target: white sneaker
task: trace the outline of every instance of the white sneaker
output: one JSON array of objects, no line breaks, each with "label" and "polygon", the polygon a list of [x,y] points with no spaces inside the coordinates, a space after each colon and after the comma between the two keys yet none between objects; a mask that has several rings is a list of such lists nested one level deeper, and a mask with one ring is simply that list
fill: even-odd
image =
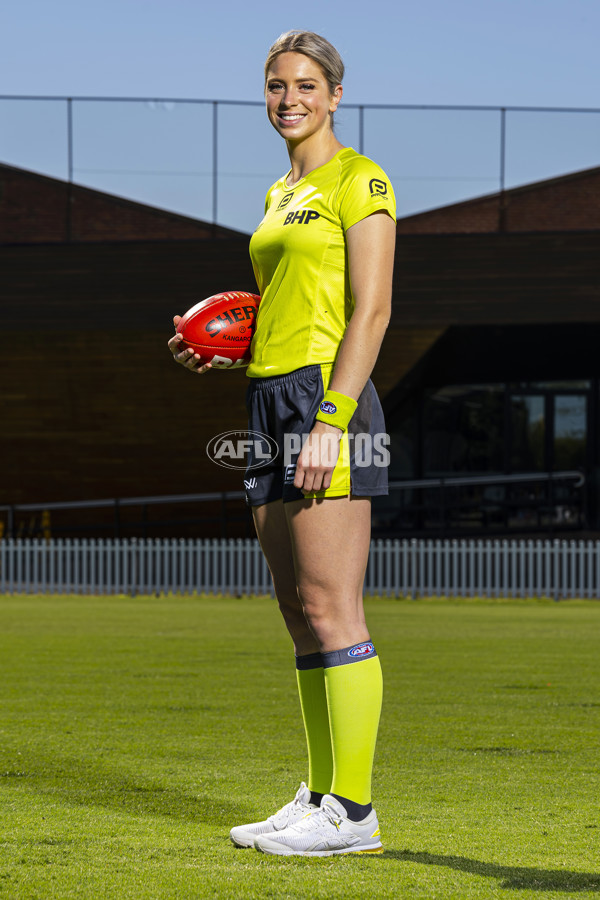
[{"label": "white sneaker", "polygon": [[331,795],[324,795],[320,808],[308,813],[294,824],[290,824],[287,828],[257,836],[254,842],[255,848],[265,853],[283,855],[327,856],[351,853],[383,853],[378,820],[373,809],[366,818],[358,823],[348,819],[343,805]]},{"label": "white sneaker", "polygon": [[237,847],[253,847],[256,836],[268,833],[277,832],[286,828],[310,812],[318,810],[318,806],[310,802],[311,792],[303,781],[293,801],[287,804],[265,821],[235,827],[230,830],[230,838]]}]

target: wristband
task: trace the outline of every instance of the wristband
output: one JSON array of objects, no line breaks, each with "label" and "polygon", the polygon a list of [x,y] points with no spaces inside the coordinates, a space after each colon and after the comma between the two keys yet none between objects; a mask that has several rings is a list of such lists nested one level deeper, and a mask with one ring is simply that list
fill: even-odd
[{"label": "wristband", "polygon": [[316,415],[316,420],[332,425],[346,432],[350,421],[357,407],[357,401],[343,394],[331,390],[327,390]]}]

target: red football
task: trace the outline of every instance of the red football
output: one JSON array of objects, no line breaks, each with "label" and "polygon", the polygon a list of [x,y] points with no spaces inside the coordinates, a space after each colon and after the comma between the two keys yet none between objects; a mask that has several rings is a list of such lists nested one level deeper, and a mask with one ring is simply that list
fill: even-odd
[{"label": "red football", "polygon": [[230,291],[214,295],[200,302],[187,311],[178,324],[176,329],[184,338],[181,347],[190,347],[201,356],[201,364],[211,363],[213,368],[234,368],[246,366],[250,363],[250,345],[254,333],[256,314],[261,298],[257,295],[242,291]]}]

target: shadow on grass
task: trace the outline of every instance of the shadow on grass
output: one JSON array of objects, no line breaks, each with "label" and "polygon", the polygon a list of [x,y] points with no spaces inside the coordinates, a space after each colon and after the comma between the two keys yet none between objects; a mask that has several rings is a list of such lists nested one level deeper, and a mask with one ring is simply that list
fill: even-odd
[{"label": "shadow on grass", "polygon": [[591,892],[600,892],[600,873],[583,873],[564,870],[550,870],[513,866],[504,866],[456,856],[447,856],[422,852],[386,850],[379,859],[395,859],[402,862],[411,862],[434,866],[443,866],[476,875],[499,879],[501,888],[520,890],[558,891],[568,893]]},{"label": "shadow on grass", "polygon": [[66,760],[56,760],[50,765],[47,759],[39,762],[37,766],[30,758],[24,771],[0,771],[0,789],[9,784],[11,788],[19,788],[29,795],[48,796],[59,798],[67,803],[84,807],[99,806],[132,815],[168,817],[176,820],[230,827],[242,821],[250,821],[253,812],[242,803],[228,800],[217,786],[211,794],[188,792],[160,783],[156,778],[128,774],[98,767],[82,768],[81,761],[70,763]]}]

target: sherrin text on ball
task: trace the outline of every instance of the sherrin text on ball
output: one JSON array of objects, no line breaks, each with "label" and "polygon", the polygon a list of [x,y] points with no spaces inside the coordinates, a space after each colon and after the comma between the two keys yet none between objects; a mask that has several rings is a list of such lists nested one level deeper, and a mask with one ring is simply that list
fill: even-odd
[{"label": "sherrin text on ball", "polygon": [[201,356],[200,365],[211,364],[213,368],[237,368],[247,366],[251,359],[250,347],[255,328],[256,314],[261,299],[258,295],[243,291],[228,291],[211,296],[190,308],[180,320],[176,329],[182,336],[181,349],[189,347]]}]

